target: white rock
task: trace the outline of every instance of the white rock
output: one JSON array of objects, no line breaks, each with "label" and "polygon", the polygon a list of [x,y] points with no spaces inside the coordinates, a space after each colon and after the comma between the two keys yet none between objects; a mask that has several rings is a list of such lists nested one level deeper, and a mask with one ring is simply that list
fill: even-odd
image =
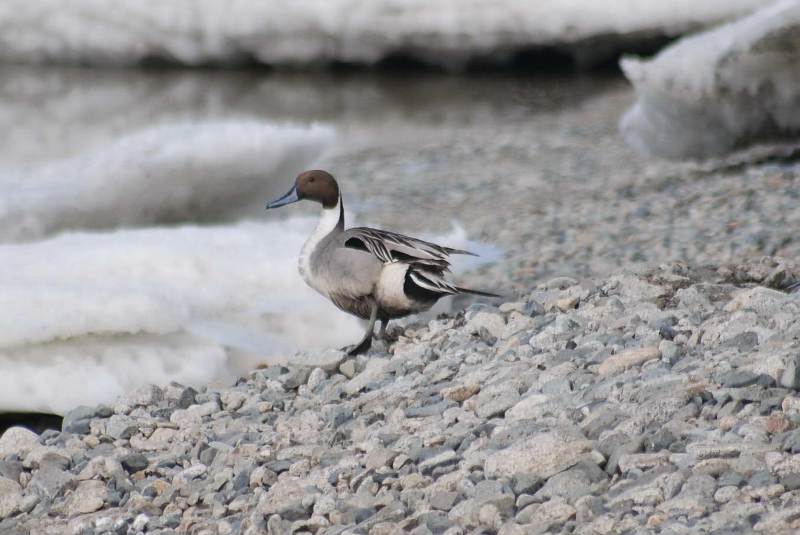
[{"label": "white rock", "polygon": [[67,507],[70,515],[90,513],[98,510],[102,508],[107,497],[107,491],[105,482],[98,480],[87,480],[79,483],[78,487],[73,491],[68,500]]},{"label": "white rock", "polygon": [[522,399],[505,413],[505,420],[512,421],[526,419],[531,419],[535,418],[541,414],[542,409],[546,408],[549,400],[549,396],[542,394],[532,394]]},{"label": "white rock", "polygon": [[357,393],[369,384],[378,380],[384,375],[384,371],[389,362],[389,359],[381,358],[375,358],[368,361],[364,370],[349,381],[344,388],[348,394],[353,395]]},{"label": "white rock", "polygon": [[19,510],[23,498],[20,485],[16,482],[4,477],[0,477],[0,520],[1,520],[15,513]]},{"label": "white rock", "polygon": [[474,334],[479,333],[481,328],[485,328],[491,335],[497,338],[502,338],[504,333],[506,324],[502,314],[494,312],[478,311],[468,322],[466,328],[469,333]]},{"label": "white rock", "polygon": [[17,454],[20,458],[24,458],[37,444],[39,436],[35,433],[23,427],[9,427],[0,437],[0,459],[13,454]]},{"label": "white rock", "polygon": [[485,465],[485,473],[489,478],[511,477],[517,474],[526,474],[541,478],[547,478],[574,465],[586,456],[592,449],[591,442],[571,434],[567,434],[559,430],[549,432],[539,433],[526,440],[494,453],[487,457]]}]

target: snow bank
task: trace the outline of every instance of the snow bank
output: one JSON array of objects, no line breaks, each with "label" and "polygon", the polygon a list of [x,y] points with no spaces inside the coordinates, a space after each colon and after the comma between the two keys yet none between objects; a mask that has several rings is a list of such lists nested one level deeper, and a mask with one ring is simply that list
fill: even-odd
[{"label": "snow bank", "polygon": [[[280,223],[243,223],[226,227],[123,230],[104,234],[74,233],[35,243],[0,245],[0,370],[0,410],[62,412],[80,403],[108,402],[124,392],[148,382],[165,383],[174,380],[192,384],[231,379],[258,364],[266,355],[311,347],[337,346],[358,338],[362,331],[356,320],[340,312],[303,284],[296,270],[296,257],[315,221],[303,219]],[[319,334],[315,341],[304,335],[311,327]]]},{"label": "snow bank", "polygon": [[81,228],[90,229],[111,228],[169,222],[218,220],[241,212],[255,205],[260,213],[264,200],[282,190],[298,172],[309,166],[334,139],[333,129],[323,126],[303,126],[229,121],[197,123],[163,126],[132,133],[105,148],[29,171],[6,171],[0,175],[0,241],[13,241],[38,238],[57,231]]},{"label": "snow bank", "polygon": [[246,0],[70,0],[4,0],[0,5],[0,58],[20,62],[65,62],[91,64],[132,64],[152,58],[189,65],[251,61],[275,65],[299,65],[341,61],[369,64],[398,53],[448,67],[456,67],[472,58],[494,56],[498,61],[514,50],[537,45],[567,45],[612,36],[623,42],[655,35],[673,35],[691,28],[741,15],[763,4],[763,0],[675,0],[668,2],[657,0],[540,0],[528,2],[509,0],[292,0],[257,2]]},{"label": "snow bank", "polygon": [[699,35],[683,39],[651,60],[626,59],[621,62],[623,70],[636,89],[638,100],[622,119],[621,130],[626,140],[638,150],[646,154],[677,158],[709,156],[725,152],[741,144],[782,135],[797,135],[800,131],[800,0],[789,0],[777,3],[741,20]]},{"label": "snow bank", "polygon": [[[288,356],[302,349],[338,347],[356,341],[364,331],[357,319],[343,313],[304,284],[296,270],[297,254],[316,221],[312,218],[297,218],[280,222],[242,223],[227,226],[138,229],[103,233],[72,233],[33,243],[0,245],[0,411],[36,411],[62,413],[79,404],[110,403],[116,396],[146,383],[164,384],[172,380],[194,385],[231,380],[272,356]],[[458,228],[451,235],[437,238],[443,243],[458,247],[475,247]]]}]

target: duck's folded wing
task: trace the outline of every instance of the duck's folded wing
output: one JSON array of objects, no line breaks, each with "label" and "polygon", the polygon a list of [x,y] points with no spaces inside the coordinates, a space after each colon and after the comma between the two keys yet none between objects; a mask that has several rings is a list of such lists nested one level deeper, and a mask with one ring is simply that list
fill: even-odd
[{"label": "duck's folded wing", "polygon": [[344,234],[344,247],[366,251],[372,254],[384,263],[399,262],[404,262],[446,270],[449,268],[449,256],[455,254],[475,255],[467,251],[441,246],[433,243],[396,233],[364,227],[357,227],[346,230]]}]

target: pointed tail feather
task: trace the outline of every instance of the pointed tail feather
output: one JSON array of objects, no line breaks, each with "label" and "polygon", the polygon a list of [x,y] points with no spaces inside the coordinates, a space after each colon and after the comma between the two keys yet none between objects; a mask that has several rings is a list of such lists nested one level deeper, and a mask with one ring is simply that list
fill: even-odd
[{"label": "pointed tail feather", "polygon": [[446,250],[448,254],[453,255],[453,254],[464,255],[479,257],[480,255],[477,254],[469,251],[445,247],[444,249]]},{"label": "pointed tail feather", "polygon": [[490,297],[504,297],[498,294],[477,290],[470,289],[461,287],[455,287],[460,293],[464,293],[481,296]]}]

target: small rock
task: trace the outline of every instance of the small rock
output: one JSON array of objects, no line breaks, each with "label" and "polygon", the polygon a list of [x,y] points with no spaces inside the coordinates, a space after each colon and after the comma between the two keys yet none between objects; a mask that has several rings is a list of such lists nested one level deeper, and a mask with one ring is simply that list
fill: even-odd
[{"label": "small rock", "polygon": [[520,523],[529,524],[535,527],[537,533],[542,533],[562,526],[576,514],[576,509],[560,498],[555,498],[541,504],[532,504],[518,514],[515,520]]},{"label": "small rock", "polygon": [[462,402],[480,392],[480,385],[475,383],[469,383],[469,384],[454,386],[442,389],[441,395],[446,399],[458,402]]},{"label": "small rock", "polygon": [[790,359],[786,367],[781,375],[779,383],[782,387],[796,390],[800,388],[800,354]]},{"label": "small rock", "polygon": [[431,508],[444,511],[449,511],[455,504],[458,500],[459,496],[458,492],[451,492],[439,491],[431,494],[429,501]]},{"label": "small rock", "polygon": [[519,392],[512,390],[508,390],[493,398],[489,401],[485,403],[480,403],[475,410],[476,415],[482,419],[487,420],[497,416],[503,416],[507,410],[517,404],[520,398]]},{"label": "small rock", "polygon": [[680,350],[679,346],[670,340],[662,340],[659,344],[658,348],[661,355],[661,359],[666,362],[670,364],[675,364],[678,359]]},{"label": "small rock", "polygon": [[759,379],[758,375],[752,372],[744,370],[735,370],[733,371],[727,372],[717,377],[717,381],[724,387],[733,388],[741,388],[753,385],[757,383]]},{"label": "small rock", "polygon": [[485,473],[490,478],[511,477],[517,474],[524,474],[544,479],[575,465],[592,450],[592,442],[561,431],[555,430],[549,432],[539,433],[524,441],[489,455],[485,463]]},{"label": "small rock", "polygon": [[263,497],[259,499],[257,509],[259,513],[267,516],[277,515],[286,520],[296,520],[308,517],[314,500],[308,501],[309,495],[303,487],[299,478],[289,477],[278,480]]},{"label": "small rock", "polygon": [[124,415],[115,414],[110,417],[106,423],[106,433],[113,438],[118,439],[128,439],[136,433],[138,429],[136,421],[129,417]]},{"label": "small rock", "polygon": [[459,457],[455,451],[447,449],[422,461],[419,465],[419,469],[422,474],[430,474],[436,468],[453,464],[459,462]]},{"label": "small rock", "polygon": [[31,449],[37,445],[39,437],[37,434],[23,427],[9,427],[0,437],[0,460],[10,455],[15,454],[20,458],[24,458],[29,453]]},{"label": "small rock", "polygon": [[657,347],[645,347],[626,350],[610,356],[603,361],[598,368],[598,372],[602,375],[609,375],[631,367],[640,365],[650,360],[660,358],[661,353]]},{"label": "small rock", "polygon": [[498,339],[502,337],[505,329],[505,320],[502,314],[488,311],[478,311],[468,322],[466,327],[469,334],[480,334],[481,329],[485,329],[490,335]]},{"label": "small rock", "polygon": [[370,384],[378,381],[384,377],[384,371],[389,363],[389,359],[376,358],[368,361],[364,370],[349,381],[344,388],[345,392],[352,396],[365,388]]},{"label": "small rock", "polygon": [[0,520],[4,519],[18,512],[22,503],[23,498],[20,485],[16,482],[4,477],[0,477]]},{"label": "small rock", "polygon": [[618,464],[620,471],[624,474],[634,469],[643,470],[648,470],[657,466],[661,466],[669,464],[669,459],[668,452],[661,452],[657,453],[638,453],[621,455]]},{"label": "small rock", "polygon": [[127,472],[132,473],[144,470],[149,464],[147,457],[141,453],[137,452],[133,452],[123,456],[120,460],[121,465]]},{"label": "small rock", "polygon": [[81,481],[73,493],[69,497],[67,504],[67,508],[68,514],[73,515],[89,513],[96,511],[102,508],[107,497],[107,490],[104,482],[97,480]]},{"label": "small rock", "polygon": [[60,494],[66,487],[71,485],[75,479],[75,475],[48,464],[42,467],[35,472],[27,488],[35,491],[46,497],[53,498]]}]

